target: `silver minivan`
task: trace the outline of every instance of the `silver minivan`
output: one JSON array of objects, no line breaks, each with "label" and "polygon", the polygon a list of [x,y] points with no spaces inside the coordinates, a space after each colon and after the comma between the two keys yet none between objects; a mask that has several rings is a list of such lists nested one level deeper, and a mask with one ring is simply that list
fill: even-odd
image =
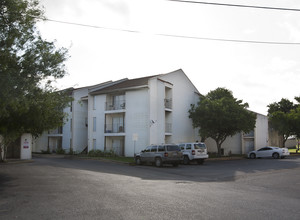
[{"label": "silver minivan", "polygon": [[144,163],[148,163],[153,164],[158,167],[160,167],[164,164],[173,164],[173,166],[178,166],[182,159],[182,153],[178,145],[172,144],[163,144],[161,145],[154,145],[146,147],[146,149],[135,155],[135,161],[137,165],[140,165]]}]

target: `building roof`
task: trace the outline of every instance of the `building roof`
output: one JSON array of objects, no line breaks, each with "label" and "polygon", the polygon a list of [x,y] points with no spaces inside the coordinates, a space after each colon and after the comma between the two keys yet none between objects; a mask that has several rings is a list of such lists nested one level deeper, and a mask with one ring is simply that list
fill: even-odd
[{"label": "building roof", "polygon": [[139,78],[129,80],[129,79],[122,81],[119,83],[114,84],[110,86],[104,87],[106,88],[101,88],[97,90],[91,91],[90,94],[92,95],[106,93],[118,90],[128,89],[137,87],[144,86],[148,85],[148,80],[158,75],[154,75],[150,76]]}]

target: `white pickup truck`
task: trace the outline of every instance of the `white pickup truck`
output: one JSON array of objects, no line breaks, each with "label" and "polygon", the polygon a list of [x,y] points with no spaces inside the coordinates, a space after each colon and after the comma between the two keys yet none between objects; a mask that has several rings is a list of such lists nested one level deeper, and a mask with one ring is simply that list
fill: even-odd
[{"label": "white pickup truck", "polygon": [[201,142],[196,142],[194,143],[183,143],[179,144],[179,146],[181,149],[183,156],[183,164],[187,165],[188,163],[189,165],[190,161],[197,161],[198,164],[203,164],[205,159],[206,159],[209,157],[207,153],[207,148],[205,144]]}]

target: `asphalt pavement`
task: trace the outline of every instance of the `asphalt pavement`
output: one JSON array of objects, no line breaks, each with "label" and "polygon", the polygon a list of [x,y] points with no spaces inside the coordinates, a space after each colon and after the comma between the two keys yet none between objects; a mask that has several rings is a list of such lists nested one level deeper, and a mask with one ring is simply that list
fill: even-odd
[{"label": "asphalt pavement", "polygon": [[166,166],[159,168],[151,166],[133,166],[126,164],[112,162],[55,157],[46,157],[34,158],[26,163],[9,163],[0,165],[0,219],[300,219],[300,156],[276,160],[272,159],[208,161],[203,165],[182,165],[178,167]]}]

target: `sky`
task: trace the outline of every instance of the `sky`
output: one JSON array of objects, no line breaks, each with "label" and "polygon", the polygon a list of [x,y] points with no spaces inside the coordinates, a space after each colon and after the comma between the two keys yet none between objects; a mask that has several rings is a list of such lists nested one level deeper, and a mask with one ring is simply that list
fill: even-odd
[{"label": "sky", "polygon": [[[56,86],[60,89],[71,87],[75,88],[93,85],[111,80],[130,79],[152,75],[168,73],[178,69],[182,69],[201,94],[205,95],[209,92],[219,87],[224,87],[232,91],[234,97],[248,103],[251,111],[267,115],[267,105],[285,98],[295,102],[294,96],[300,96],[300,15],[300,11],[276,10],[186,3],[161,0],[39,0],[44,9],[46,17],[52,21],[43,21],[38,23],[38,28],[43,38],[50,41],[55,41],[57,46],[68,48],[70,57],[66,63],[68,75],[57,81]],[[300,0],[208,0],[206,2],[250,5],[283,8],[293,8],[300,9]],[[299,43],[299,44],[280,44],[233,42],[228,40]],[[75,23],[84,25],[72,25],[61,22]],[[204,38],[225,40],[208,40]]]}]

